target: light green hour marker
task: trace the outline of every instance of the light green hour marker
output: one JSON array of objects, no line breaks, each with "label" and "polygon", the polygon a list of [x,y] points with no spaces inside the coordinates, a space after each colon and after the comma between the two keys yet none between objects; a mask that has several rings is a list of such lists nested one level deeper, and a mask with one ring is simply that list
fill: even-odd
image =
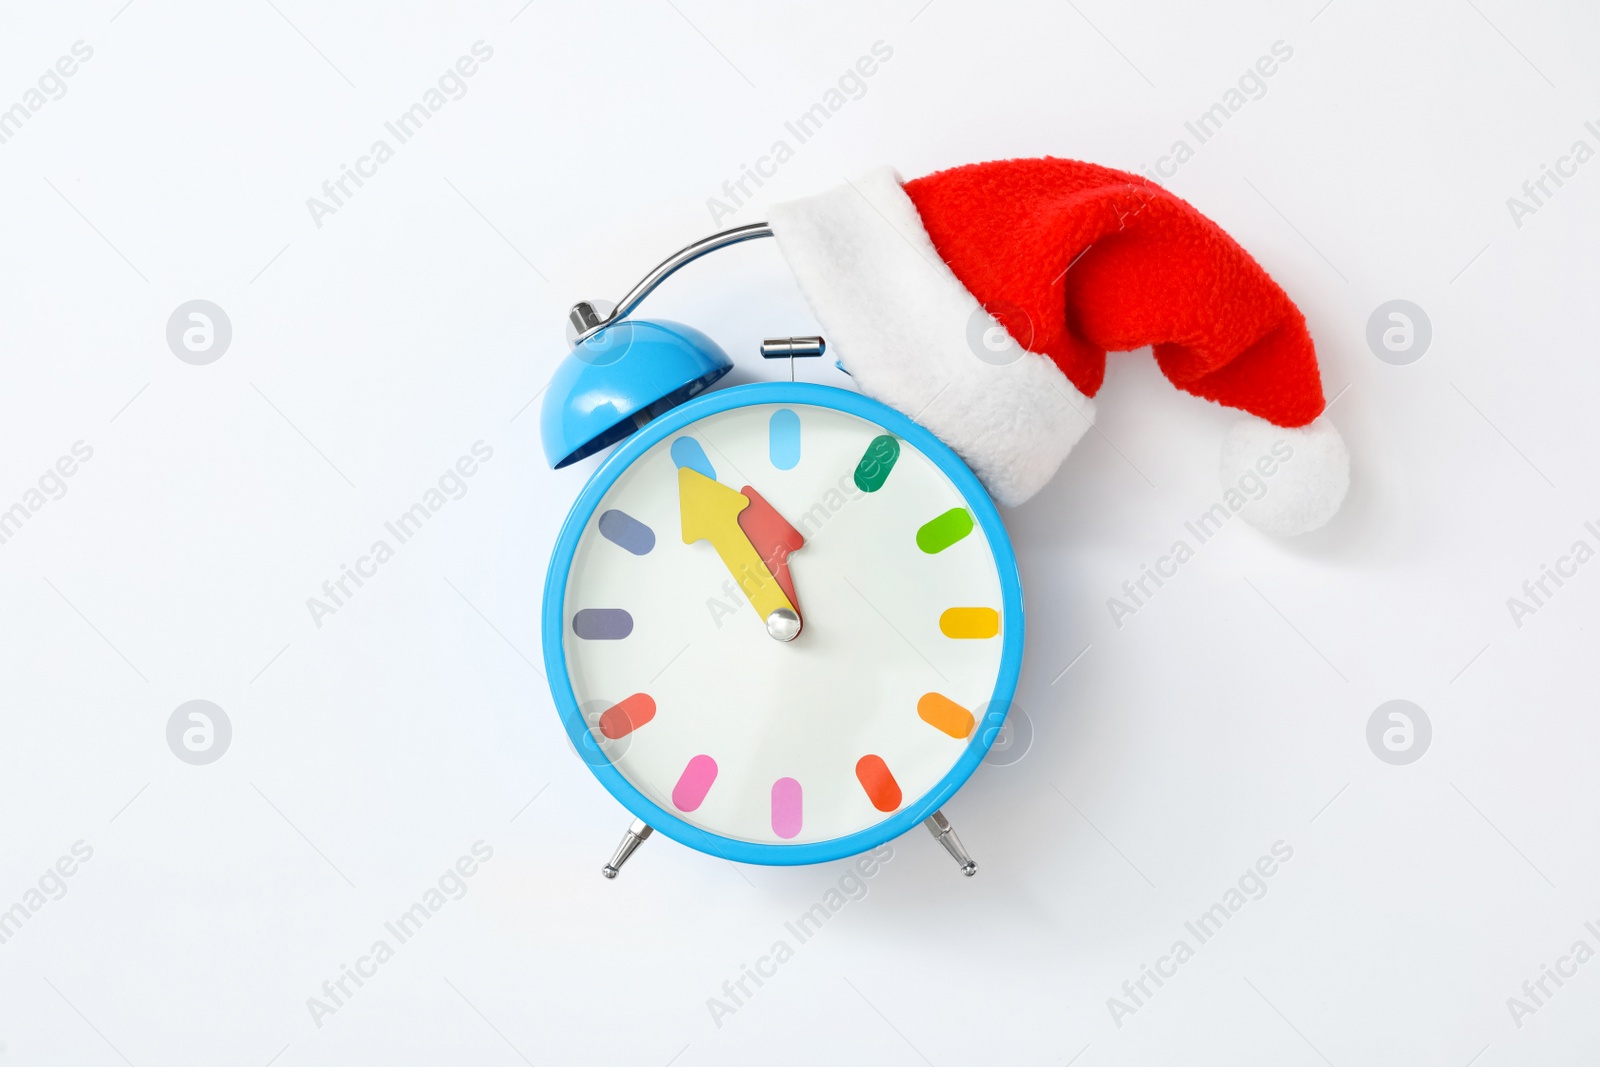
[{"label": "light green hour marker", "polygon": [[916,535],[917,546],[924,552],[930,554],[939,553],[965,538],[973,529],[973,519],[967,509],[958,507],[941,514],[920,527]]},{"label": "light green hour marker", "polygon": [[873,493],[882,488],[896,463],[900,453],[900,447],[897,439],[889,435],[879,435],[873,439],[865,451],[854,472],[854,483],[862,492]]}]

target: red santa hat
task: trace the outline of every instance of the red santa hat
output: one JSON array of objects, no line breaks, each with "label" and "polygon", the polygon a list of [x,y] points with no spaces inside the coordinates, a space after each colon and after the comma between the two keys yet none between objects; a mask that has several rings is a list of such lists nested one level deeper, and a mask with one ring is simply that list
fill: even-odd
[{"label": "red santa hat", "polygon": [[1001,504],[1015,506],[1039,492],[1090,426],[1108,352],[1152,346],[1159,368],[1179,388],[1253,416],[1231,430],[1223,448],[1223,481],[1232,487],[1248,470],[1272,471],[1266,494],[1243,511],[1251,523],[1274,534],[1295,534],[1321,527],[1337,511],[1349,484],[1349,453],[1328,419],[1313,344],[1299,309],[1241,247],[1192,206],[1142,177],[1077,161],[1049,158],[972,164],[906,182],[886,167],[830,192],[772,207],[768,218],[784,256],[843,364],[863,391],[918,420],[961,454]]}]

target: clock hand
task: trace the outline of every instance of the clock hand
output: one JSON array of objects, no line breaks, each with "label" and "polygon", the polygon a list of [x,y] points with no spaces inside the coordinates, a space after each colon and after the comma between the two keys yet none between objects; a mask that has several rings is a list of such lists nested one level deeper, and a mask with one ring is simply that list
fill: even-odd
[{"label": "clock hand", "polygon": [[798,635],[800,618],[793,602],[780,585],[740,526],[739,515],[751,505],[751,499],[688,467],[680,467],[678,473],[683,543],[691,544],[701,540],[709,541],[774,638],[787,641]]},{"label": "clock hand", "polygon": [[789,555],[805,545],[804,537],[752,487],[747,485],[740,492],[750,500],[750,507],[739,513],[738,524],[797,611],[799,603],[794,584],[787,561]]}]

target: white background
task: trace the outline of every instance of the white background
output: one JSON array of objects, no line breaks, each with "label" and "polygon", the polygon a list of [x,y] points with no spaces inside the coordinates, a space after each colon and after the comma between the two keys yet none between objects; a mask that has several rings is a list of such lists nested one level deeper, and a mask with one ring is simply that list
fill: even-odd
[{"label": "white background", "polygon": [[[0,950],[0,1064],[628,1063],[1569,1064],[1600,1045],[1600,963],[1591,962],[1518,1027],[1506,1003],[1600,919],[1594,632],[1600,564],[1586,566],[1518,629],[1505,602],[1600,518],[1592,343],[1600,164],[1591,164],[1518,228],[1505,202],[1596,120],[1595,12],[1576,3],[1317,1],[1228,5],[838,3],[775,11],[730,3],[410,3],[334,9],[297,0],[11,5],[0,33],[0,106],[10,106],[78,39],[95,55],[0,151],[0,508],[17,501],[79,439],[95,455],[1,550],[0,909],[17,902],[80,839],[94,855]],[[890,161],[908,178],[962,162],[1045,153],[1148,167],[1278,39],[1294,57],[1169,183],[1255,254],[1306,312],[1355,469],[1350,502],[1325,531],[1285,543],[1233,522],[1120,630],[1105,604],[1217,497],[1216,447],[1232,415],[1171,388],[1145,353],[1113,357],[1098,424],[1042,495],[1007,515],[1023,570],[1031,624],[1019,699],[1035,737],[1020,763],[984,767],[946,809],[983,869],[968,881],[921,830],[805,945],[783,927],[836,886],[846,867],[742,868],[654,839],[613,884],[597,874],[628,820],[565,744],[538,668],[540,595],[549,546],[588,469],[545,470],[533,401],[563,354],[562,315],[574,298],[616,295],[669,250],[714,228],[707,203],[881,39],[894,57],[727,225]],[[660,292],[649,311],[709,330],[757,377],[756,341],[815,325],[770,243],[705,261]],[[319,229],[305,205],[480,38],[495,52],[454,100]],[[495,456],[351,601],[317,627],[305,605],[479,439]],[[480,839],[495,851],[467,888],[319,1027],[306,1003]],[[1280,839],[1295,856],[1174,978],[1117,1025],[1107,1004]],[[1409,767],[1381,763],[1364,738],[1371,711],[1395,697],[1417,701],[1434,724],[1431,749]],[[1409,367],[1380,363],[1363,336],[1373,308],[1401,297],[1427,310],[1433,347]],[[226,309],[234,341],[209,367],[180,362],[165,343],[167,316],[195,297]],[[165,742],[172,710],[197,697],[226,709],[232,747],[209,767],[181,763]],[[718,1026],[707,1003],[782,937],[796,955]]]}]

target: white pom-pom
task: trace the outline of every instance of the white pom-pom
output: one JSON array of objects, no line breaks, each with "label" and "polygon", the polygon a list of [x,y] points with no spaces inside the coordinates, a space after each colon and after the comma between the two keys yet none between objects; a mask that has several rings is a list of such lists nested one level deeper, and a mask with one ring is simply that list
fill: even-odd
[{"label": "white pom-pom", "polygon": [[1221,460],[1221,480],[1226,489],[1239,491],[1247,500],[1240,514],[1251,524],[1267,533],[1290,537],[1320,528],[1337,513],[1349,487],[1349,453],[1338,431],[1325,416],[1302,428],[1283,428],[1253,416],[1233,425],[1224,439]]}]

